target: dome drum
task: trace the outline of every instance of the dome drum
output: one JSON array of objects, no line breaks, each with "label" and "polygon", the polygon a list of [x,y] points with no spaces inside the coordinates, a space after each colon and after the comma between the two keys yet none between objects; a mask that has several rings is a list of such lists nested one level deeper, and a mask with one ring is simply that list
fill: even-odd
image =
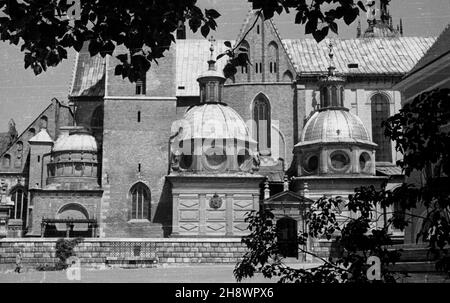
[{"label": "dome drum", "polygon": [[327,108],[315,112],[305,125],[302,135],[302,141],[295,146],[294,151],[297,163],[298,176],[323,175],[375,175],[375,151],[377,144],[373,143],[370,138],[369,133],[360,119],[345,108]]},{"label": "dome drum", "polygon": [[348,146],[335,144],[333,145],[312,146],[304,149],[296,149],[295,153],[297,161],[298,176],[321,175],[327,175],[331,174],[338,175],[358,174],[369,175],[375,175],[375,152],[372,148],[353,146]]},{"label": "dome drum", "polygon": [[205,173],[227,173],[244,172],[251,173],[258,169],[258,156],[256,150],[256,143],[252,142],[245,142],[238,140],[222,139],[208,140],[193,139],[182,141],[179,148],[172,146],[172,151],[171,168],[173,172],[179,172],[194,173],[198,172]]},{"label": "dome drum", "polygon": [[97,144],[93,136],[88,133],[85,129],[78,127],[73,127],[69,133],[62,134],[56,141],[51,153],[50,161],[47,165],[48,178],[47,179],[47,185],[65,188],[94,188],[99,186],[99,167],[100,163],[98,153]]}]

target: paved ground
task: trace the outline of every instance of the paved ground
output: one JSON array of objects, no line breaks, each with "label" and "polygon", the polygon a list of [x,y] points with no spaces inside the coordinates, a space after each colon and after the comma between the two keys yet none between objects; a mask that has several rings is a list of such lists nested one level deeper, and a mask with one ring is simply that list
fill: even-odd
[{"label": "paved ground", "polygon": [[[0,273],[0,283],[77,283],[95,283],[99,282],[108,283],[122,282],[137,283],[236,283],[233,274],[234,265],[199,265],[195,266],[182,266],[176,267],[172,266],[163,268],[119,269],[120,268],[99,270],[89,269],[82,269],[80,275],[81,281],[72,281],[67,278],[66,272],[62,271],[58,272],[45,272],[29,271],[18,274],[10,271]],[[275,280],[264,279],[259,273],[256,277],[242,281],[245,283],[253,283],[257,282],[266,283],[275,282]]]}]

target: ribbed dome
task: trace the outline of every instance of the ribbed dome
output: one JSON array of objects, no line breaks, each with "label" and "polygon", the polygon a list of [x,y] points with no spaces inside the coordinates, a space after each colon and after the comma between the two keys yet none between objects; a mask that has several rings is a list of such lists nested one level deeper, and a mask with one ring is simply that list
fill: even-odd
[{"label": "ribbed dome", "polygon": [[188,110],[184,117],[185,121],[187,121],[189,125],[189,130],[184,124],[182,135],[181,133],[182,140],[198,138],[209,139],[236,139],[238,140],[254,142],[254,141],[250,136],[247,126],[244,121],[236,111],[227,105],[220,103],[205,103],[193,107]]},{"label": "ribbed dome", "polygon": [[338,109],[330,109],[316,112],[308,121],[305,126],[302,136],[302,140],[301,145],[317,142],[357,142],[373,144],[371,140],[368,132],[361,120],[356,116],[349,112],[347,109],[340,108]]},{"label": "ribbed dome", "polygon": [[95,138],[86,131],[81,129],[71,131],[69,135],[63,135],[59,137],[55,143],[53,148],[53,152],[70,151],[80,151],[93,152],[97,152],[98,150],[97,144]]}]

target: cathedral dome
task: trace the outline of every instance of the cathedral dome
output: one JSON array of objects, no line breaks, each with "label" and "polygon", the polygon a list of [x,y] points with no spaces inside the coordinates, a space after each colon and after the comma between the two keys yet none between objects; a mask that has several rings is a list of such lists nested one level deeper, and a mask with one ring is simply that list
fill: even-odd
[{"label": "cathedral dome", "polygon": [[185,122],[190,126],[187,129],[183,128],[182,136],[182,140],[191,139],[235,139],[243,141],[255,141],[250,137],[248,128],[246,124],[239,114],[232,108],[222,103],[204,103],[193,107],[188,110],[184,117]]},{"label": "cathedral dome", "polygon": [[85,130],[80,128],[72,129],[69,134],[63,135],[58,138],[53,148],[53,152],[75,151],[92,152],[97,152],[98,150],[97,143],[95,139],[89,132]]},{"label": "cathedral dome", "polygon": [[368,131],[362,122],[359,117],[349,112],[349,110],[344,108],[337,109],[331,109],[318,111],[309,119],[304,128],[301,145],[304,145],[319,142],[343,142],[372,144]]}]

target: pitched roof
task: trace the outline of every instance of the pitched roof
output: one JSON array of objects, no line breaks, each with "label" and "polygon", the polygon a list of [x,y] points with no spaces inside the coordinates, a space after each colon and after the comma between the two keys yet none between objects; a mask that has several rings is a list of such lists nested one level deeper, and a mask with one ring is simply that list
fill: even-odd
[{"label": "pitched roof", "polygon": [[[338,72],[349,75],[403,75],[410,71],[436,39],[419,37],[400,37],[398,38],[370,38],[348,39],[333,39],[334,50],[335,54],[334,60]],[[210,41],[202,39],[188,39],[184,40],[176,40],[176,97],[199,96],[197,77],[207,69],[207,61],[210,57]],[[298,74],[321,74],[327,71],[328,63],[328,45],[330,40],[326,39],[319,43],[312,39],[283,39],[283,45]],[[83,49],[78,56],[74,74],[73,83],[69,95],[73,97],[82,96],[104,96],[105,90],[105,59],[100,56],[91,57],[87,50]],[[214,44],[214,57],[226,51],[225,40],[216,40]],[[216,63],[218,71],[224,68],[228,57],[224,56]],[[357,63],[359,68],[349,68],[348,63]],[[232,45],[235,41],[230,41]]]},{"label": "pitched roof", "polygon": [[387,176],[399,176],[404,175],[404,174],[401,167],[387,163],[386,164],[382,163],[377,163],[376,168],[376,170],[377,174]]},{"label": "pitched roof", "polygon": [[88,96],[95,96],[102,97],[105,93],[105,65],[106,59],[98,55],[91,57],[86,45],[77,55],[77,58],[75,62],[72,85],[69,94],[70,97]]},{"label": "pitched roof", "polygon": [[[334,39],[331,41],[334,46],[334,61],[337,72],[349,75],[401,75],[410,71],[417,62],[425,53],[435,40],[435,38],[413,37],[401,37],[397,38],[370,38],[348,39]],[[313,39],[284,39],[283,42],[292,58],[297,73],[306,74],[320,74],[327,71],[328,64],[328,46],[331,39],[325,39],[319,43]],[[357,63],[359,68],[348,68],[349,63]]]},{"label": "pitched roof", "polygon": [[423,68],[443,56],[450,53],[450,23],[438,37],[422,58],[420,59],[414,67],[405,77],[405,78]]},{"label": "pitched roof", "polygon": [[[197,80],[198,76],[207,70],[208,66],[207,62],[210,57],[210,52],[209,48],[211,43],[207,40],[191,39],[193,40],[176,40],[176,90],[176,94],[178,97],[183,96],[199,96],[199,86]],[[227,48],[224,44],[225,40],[218,40],[214,42],[214,57],[216,57],[220,54],[225,52]],[[222,71],[227,61],[227,56],[224,56],[216,62],[216,67],[218,71]],[[229,41],[233,44],[235,42]]]}]

